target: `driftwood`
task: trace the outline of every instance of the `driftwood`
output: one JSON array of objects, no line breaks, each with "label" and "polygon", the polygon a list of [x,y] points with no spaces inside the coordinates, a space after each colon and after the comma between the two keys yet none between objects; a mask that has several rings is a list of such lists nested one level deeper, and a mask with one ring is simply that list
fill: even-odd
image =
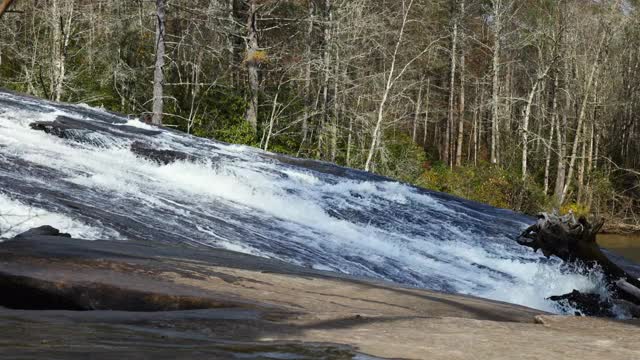
[{"label": "driftwood", "polygon": [[[640,311],[640,280],[629,274],[607,257],[597,244],[596,235],[603,228],[604,222],[601,218],[591,223],[584,217],[575,218],[574,214],[562,215],[542,213],[535,224],[526,229],[518,238],[518,243],[524,246],[531,247],[534,251],[541,250],[546,257],[556,256],[568,263],[582,264],[591,268],[597,266],[601,268],[612,291],[613,302],[618,303],[618,301],[628,303],[631,313],[636,314]],[[570,300],[576,303],[585,305],[589,298],[588,294],[580,296],[574,292],[573,293],[552,297],[551,300]]]}]

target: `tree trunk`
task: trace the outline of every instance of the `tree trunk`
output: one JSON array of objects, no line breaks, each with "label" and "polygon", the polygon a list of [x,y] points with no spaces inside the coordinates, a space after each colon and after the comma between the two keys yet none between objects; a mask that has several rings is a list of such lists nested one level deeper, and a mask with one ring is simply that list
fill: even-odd
[{"label": "tree trunk", "polygon": [[423,148],[426,148],[428,132],[429,115],[430,99],[430,86],[431,84],[430,79],[427,79],[427,90],[425,102],[424,119],[424,123],[423,144]]},{"label": "tree trunk", "polygon": [[[587,164],[587,172],[588,176],[587,187],[587,198],[586,202],[589,209],[591,209],[593,197],[592,184],[593,159],[593,155],[595,143],[595,127],[592,122],[590,131],[591,133],[588,153]],[[595,122],[595,117],[594,120]]]},{"label": "tree trunk", "polygon": [[[563,86],[565,103],[561,119],[562,121],[557,121],[558,160],[556,182],[554,191],[555,197],[555,202],[557,206],[561,206],[563,201],[562,191],[563,192],[566,176],[567,137],[568,119],[568,114],[571,104],[571,99],[568,93],[569,91],[569,68],[568,59],[565,57],[564,76],[564,82]],[[557,89],[559,81],[556,75],[555,83]]]},{"label": "tree trunk", "polygon": [[586,122],[583,126],[582,134],[583,132],[584,136],[582,143],[581,150],[580,164],[578,171],[578,189],[577,202],[582,203],[584,192],[585,171],[586,165],[586,148],[587,140],[586,142],[587,130],[587,126]]},{"label": "tree trunk", "polygon": [[[591,209],[593,200],[592,181],[592,173],[594,169],[594,149],[598,146],[596,138],[597,138],[596,134],[597,130],[596,122],[598,121],[598,100],[599,102],[598,93],[598,87],[596,82],[594,94],[594,105],[593,116],[592,121],[590,125],[590,137],[588,154],[587,161],[587,169],[586,169],[588,177],[587,186],[587,198],[586,202],[589,209]],[[596,158],[597,160],[597,153]]]},{"label": "tree trunk", "polygon": [[315,2],[310,0],[308,3],[308,24],[306,36],[306,59],[304,81],[304,90],[305,104],[302,122],[302,135],[301,148],[307,140],[308,132],[308,127],[310,110],[312,103],[311,86],[312,64],[312,39],[315,20]]},{"label": "tree trunk", "polygon": [[381,137],[382,125],[383,124],[385,107],[390,93],[396,79],[396,73],[395,75],[399,50],[403,40],[406,26],[408,21],[408,17],[414,0],[411,0],[403,15],[401,27],[392,58],[390,69],[386,77],[384,92],[378,107],[376,123],[372,135],[371,144],[368,153],[364,169],[366,171],[370,171],[372,166],[375,153]]},{"label": "tree trunk", "polygon": [[494,42],[492,64],[493,75],[492,84],[492,123],[491,144],[490,155],[492,164],[498,164],[499,138],[500,121],[499,116],[500,101],[499,100],[499,81],[500,59],[501,44],[502,22],[502,0],[493,0],[494,14],[494,32],[493,30]]},{"label": "tree trunk", "polygon": [[[351,167],[351,150],[353,139],[353,116],[349,116],[349,131],[348,135],[347,144],[346,163],[347,167]],[[356,111],[360,110],[360,106],[362,98],[361,96],[358,96],[356,104]],[[362,147],[362,152],[364,152],[364,147]]]},{"label": "tree trunk", "polygon": [[14,1],[15,0],[3,0],[0,4],[0,18],[2,18],[3,14],[7,11],[10,6]]},{"label": "tree trunk", "polygon": [[164,96],[163,92],[164,88],[164,76],[163,72],[165,52],[165,0],[156,0],[156,28],[155,59],[156,57],[154,76],[153,99],[153,109],[152,121],[154,125],[162,126],[163,110],[163,102]]},{"label": "tree trunk", "polygon": [[[228,54],[227,53],[228,59],[227,72],[232,86],[238,86],[238,77],[236,73],[237,69],[236,65],[237,53],[236,38],[232,36],[236,34],[236,23],[237,25],[235,10],[235,0],[226,0],[225,6],[226,6],[225,10],[227,14],[227,20],[230,25],[230,34],[227,35],[226,43]],[[213,12],[210,20],[214,20],[215,12]]]},{"label": "tree trunk", "polygon": [[[544,183],[543,187],[545,196],[549,191],[550,176],[550,172],[552,152],[552,146],[556,128],[557,115],[556,117],[555,113],[552,117],[552,122],[549,136],[547,144],[545,148],[545,158],[546,158],[545,162]],[[555,103],[555,97],[554,100]]]},{"label": "tree trunk", "polygon": [[[461,56],[460,54],[460,90],[459,99],[458,122],[457,137],[456,152],[455,165],[459,167],[462,165],[462,161],[464,138],[465,98],[465,53],[462,44],[460,47]],[[463,17],[465,13],[465,1],[461,0],[461,4],[460,17]],[[460,35],[464,40],[464,34],[462,30]]]},{"label": "tree trunk", "polygon": [[[477,165],[479,156],[479,152],[481,151],[482,147],[482,143],[483,135],[482,137],[483,126],[485,115],[485,106],[486,90],[485,86],[480,86],[480,99],[478,107],[478,122],[476,140],[474,152],[474,164]],[[485,144],[489,144],[486,138],[485,139]]]},{"label": "tree trunk", "polygon": [[339,119],[339,104],[338,100],[339,84],[339,77],[340,52],[336,47],[335,51],[336,55],[334,67],[335,70],[334,75],[333,100],[333,114],[331,124],[331,162],[336,162],[337,155],[338,151],[338,141]]},{"label": "tree trunk", "polygon": [[259,67],[261,59],[259,51],[257,20],[257,4],[258,0],[249,0],[249,6],[246,27],[247,34],[245,63],[247,67],[250,92],[250,97],[248,107],[245,116],[246,121],[249,123],[254,133],[257,133],[259,100],[260,85],[259,80]]},{"label": "tree trunk", "polygon": [[531,90],[527,99],[527,103],[524,115],[523,123],[522,128],[522,141],[523,145],[522,150],[522,181],[525,181],[527,176],[528,160],[529,124],[531,109],[536,90],[538,85],[538,80],[536,82]]},{"label": "tree trunk", "polygon": [[51,4],[53,27],[52,37],[53,49],[52,59],[53,63],[52,79],[50,93],[52,97],[51,99],[57,101],[61,101],[64,90],[64,80],[66,76],[66,63],[67,51],[70,39],[71,28],[74,8],[73,10],[74,3],[66,2],[61,3],[60,0],[53,0]]},{"label": "tree trunk", "polygon": [[468,159],[469,163],[473,160],[474,167],[477,165],[477,153],[478,131],[478,120],[480,103],[479,96],[479,81],[476,77],[475,88],[473,115],[472,129],[471,138],[469,142]]},{"label": "tree trunk", "polygon": [[324,19],[323,46],[323,72],[324,76],[322,90],[322,120],[319,131],[318,147],[320,155],[322,156],[324,142],[325,130],[329,117],[329,88],[331,76],[331,59],[332,37],[333,14],[332,7],[332,0],[325,0]]},{"label": "tree trunk", "polygon": [[349,124],[347,141],[346,158],[346,165],[347,167],[351,167],[351,151],[353,132],[353,117],[349,115]]},{"label": "tree trunk", "polygon": [[420,116],[422,112],[422,100],[423,84],[422,79],[420,82],[418,94],[416,101],[416,105],[413,122],[412,139],[414,144],[417,143],[417,136],[418,124]]},{"label": "tree trunk", "polygon": [[271,137],[272,136],[277,112],[279,104],[278,103],[278,99],[280,91],[280,90],[279,86],[278,89],[273,100],[272,106],[272,110],[270,115],[269,124],[263,149],[268,152],[268,149]]},{"label": "tree trunk", "polygon": [[538,73],[540,74],[536,80],[531,90],[527,99],[527,103],[524,116],[522,128],[522,140],[523,144],[522,153],[522,181],[525,181],[527,177],[528,159],[529,126],[532,105],[537,89],[541,82],[545,79],[548,72],[551,68],[551,66],[548,66],[543,73]]},{"label": "tree trunk", "polygon": [[602,51],[607,35],[606,30],[602,35],[602,36],[598,46],[595,61],[592,66],[583,98],[577,123],[575,136],[572,149],[572,154],[570,160],[568,174],[564,188],[562,192],[561,203],[565,200],[567,194],[574,174],[575,164],[577,158],[578,146],[580,142],[584,119],[592,86],[599,68],[600,59]]},{"label": "tree trunk", "polygon": [[[503,105],[505,107],[504,114],[505,114],[504,118],[505,122],[500,125],[507,131],[507,135],[513,129],[512,124],[513,120],[518,117],[515,112],[514,101],[515,99],[514,94],[513,77],[514,69],[514,65],[510,60],[506,65],[506,70],[505,72],[506,76],[504,86],[506,95],[507,95]],[[498,162],[501,162],[501,154],[498,150]],[[500,150],[500,144],[503,139],[498,142]],[[506,140],[508,141],[510,137],[506,136]]]},{"label": "tree trunk", "polygon": [[452,142],[451,143],[453,129],[455,118],[455,86],[456,82],[457,60],[458,32],[459,15],[457,13],[453,23],[451,48],[450,55],[450,69],[449,102],[448,116],[442,156],[442,160],[453,166],[453,162],[450,156],[450,152],[452,152],[451,146]]}]

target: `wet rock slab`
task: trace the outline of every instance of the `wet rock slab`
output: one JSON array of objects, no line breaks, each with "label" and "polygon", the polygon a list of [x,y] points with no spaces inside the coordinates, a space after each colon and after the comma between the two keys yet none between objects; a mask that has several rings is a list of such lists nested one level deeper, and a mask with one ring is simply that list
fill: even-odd
[{"label": "wet rock slab", "polygon": [[149,242],[112,241],[86,241],[57,236],[50,229],[26,234],[0,244],[0,358],[85,358],[144,358],[165,359],[188,358],[231,359],[342,359],[391,358],[414,359],[502,359],[527,358],[563,359],[569,358],[598,359],[640,359],[640,326],[636,323],[587,318],[550,316],[531,309],[474,298],[406,288],[302,268],[275,261],[227,251]]}]

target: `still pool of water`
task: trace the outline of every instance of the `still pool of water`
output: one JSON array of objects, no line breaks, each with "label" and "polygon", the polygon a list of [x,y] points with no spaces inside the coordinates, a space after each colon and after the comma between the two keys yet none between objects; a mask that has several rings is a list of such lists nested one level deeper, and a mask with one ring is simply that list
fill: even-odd
[{"label": "still pool of water", "polygon": [[604,248],[608,249],[631,260],[638,262],[640,262],[640,234],[599,234],[597,240],[599,245]]}]

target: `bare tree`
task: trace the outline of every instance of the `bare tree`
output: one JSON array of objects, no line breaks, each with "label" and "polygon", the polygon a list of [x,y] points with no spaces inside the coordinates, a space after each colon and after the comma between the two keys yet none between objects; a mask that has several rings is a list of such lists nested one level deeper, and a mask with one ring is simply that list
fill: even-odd
[{"label": "bare tree", "polygon": [[309,129],[309,125],[310,111],[312,104],[311,83],[312,85],[312,41],[315,22],[315,5],[314,0],[308,0],[308,23],[306,33],[306,60],[304,78],[304,88],[305,104],[302,121],[302,137],[301,146],[303,146],[307,140]]},{"label": "bare tree", "polygon": [[[465,80],[466,82],[465,65],[464,32],[464,28],[461,26],[460,34],[462,46],[460,46],[460,91],[459,98],[458,121],[456,152],[455,165],[458,166],[462,166],[463,144],[464,140],[465,104]],[[465,0],[460,0],[460,18],[465,17]]]},{"label": "bare tree", "polygon": [[397,81],[403,77],[411,65],[429,51],[431,47],[441,40],[440,38],[433,41],[421,52],[406,63],[403,67],[398,70],[399,65],[398,60],[399,51],[403,43],[406,27],[408,23],[411,9],[415,0],[402,0],[402,18],[398,36],[391,58],[389,69],[385,74],[385,84],[380,102],[377,111],[375,126],[372,135],[366,162],[364,167],[365,171],[370,171],[377,146],[381,140],[383,120],[384,120],[385,108],[389,99],[390,93]]},{"label": "bare tree", "polygon": [[492,101],[491,144],[490,155],[491,163],[496,164],[500,163],[500,116],[501,118],[500,109],[501,105],[500,96],[500,78],[502,47],[504,28],[505,22],[513,6],[512,0],[492,0],[492,10],[491,19],[493,26],[493,42],[494,40],[492,55]]},{"label": "bare tree", "polygon": [[448,117],[444,141],[442,159],[453,167],[453,163],[450,156],[452,141],[452,135],[455,118],[455,89],[457,69],[458,59],[457,61],[458,53],[458,47],[460,14],[459,13],[454,16],[452,31],[452,36],[450,58],[451,66],[450,64],[449,105]]},{"label": "bare tree", "polygon": [[64,89],[65,78],[67,74],[67,56],[69,44],[73,30],[72,26],[74,19],[75,6],[74,2],[70,1],[52,0],[51,5],[51,10],[52,44],[52,62],[51,85],[50,92],[52,100],[61,101]]},{"label": "bare tree", "polygon": [[577,158],[578,146],[581,140],[583,129],[583,124],[590,95],[593,84],[600,65],[600,61],[604,45],[608,35],[606,31],[604,31],[596,48],[596,58],[592,65],[587,82],[577,121],[576,132],[574,139],[568,173],[560,201],[561,204],[565,199],[574,174],[575,164]]},{"label": "bare tree", "polygon": [[156,125],[161,126],[163,122],[164,100],[164,74],[163,70],[165,63],[165,17],[166,5],[165,0],[156,0],[156,27],[155,50],[155,66],[154,75],[153,98],[153,111],[152,122]]},{"label": "bare tree", "polygon": [[522,181],[525,181],[527,177],[528,160],[529,150],[528,143],[529,145],[529,126],[531,113],[531,109],[533,104],[534,97],[539,86],[545,79],[550,69],[552,68],[553,64],[550,64],[546,69],[541,72],[535,80],[527,98],[522,127]]},{"label": "bare tree", "polygon": [[248,10],[246,24],[246,53],[244,62],[247,68],[250,92],[247,111],[245,116],[246,120],[251,126],[254,131],[257,131],[258,118],[259,96],[260,87],[259,72],[258,68],[264,54],[259,48],[258,37],[257,19],[259,6],[257,0],[248,0]]}]

